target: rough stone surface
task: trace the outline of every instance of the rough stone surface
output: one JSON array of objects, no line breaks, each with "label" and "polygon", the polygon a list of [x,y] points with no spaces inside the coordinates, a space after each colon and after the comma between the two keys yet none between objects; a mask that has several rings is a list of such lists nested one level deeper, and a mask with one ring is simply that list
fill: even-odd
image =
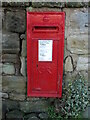
[{"label": "rough stone surface", "polygon": [[2,99],[0,99],[0,120],[2,119]]},{"label": "rough stone surface", "polygon": [[19,103],[16,101],[9,100],[7,99],[8,100],[3,100],[2,103],[3,109],[6,109],[8,111],[14,110],[18,110],[19,108]]},{"label": "rough stone surface", "polygon": [[26,40],[26,34],[21,34],[20,37],[21,40]]},{"label": "rough stone surface", "polygon": [[35,97],[27,97],[27,101],[38,101],[42,98]]},{"label": "rough stone surface", "polygon": [[29,114],[25,116],[24,117],[25,120],[39,120],[36,115],[35,113],[30,113],[32,114]]},{"label": "rough stone surface", "polygon": [[0,30],[2,30],[2,9],[0,7]]},{"label": "rough stone surface", "polygon": [[36,113],[41,112],[46,112],[48,108],[48,102],[47,101],[43,101],[39,100],[41,101],[31,102],[33,101],[27,102],[20,102],[20,110],[26,113],[34,112],[38,112]]},{"label": "rough stone surface", "polygon": [[[1,42],[2,38],[2,31],[0,31],[0,56],[1,58],[2,51],[2,46]],[[1,62],[1,59],[0,60]]]},{"label": "rough stone surface", "polygon": [[[87,7],[88,6],[88,2],[82,0],[79,2],[66,2],[66,7],[70,8],[74,8]],[[87,1],[88,1],[89,0],[87,0]]]},{"label": "rough stone surface", "polygon": [[1,57],[2,51],[2,46],[0,44],[0,64],[2,61],[2,55]]},{"label": "rough stone surface", "polygon": [[78,34],[83,34],[87,33],[88,35],[88,8],[80,8],[76,9],[78,8],[74,8],[68,9],[70,8],[65,8],[64,10],[66,13],[66,25],[65,30],[66,28],[65,35],[66,38],[69,37],[69,36],[77,33]]},{"label": "rough stone surface", "polygon": [[22,120],[23,118],[23,113],[17,110],[13,110],[15,111],[11,111],[6,114],[6,118],[9,119],[18,119]]},{"label": "rough stone surface", "polygon": [[79,56],[76,54],[69,54],[72,56],[73,62],[73,70],[75,70],[77,66],[77,61]]},{"label": "rough stone surface", "polygon": [[37,120],[41,120],[35,116],[33,116],[28,119],[29,120],[34,120],[32,119]]},{"label": "rough stone surface", "polygon": [[[43,0],[43,2],[37,2],[39,3],[35,2],[32,2],[32,6],[35,7],[57,7],[62,8],[63,7],[74,8],[75,7],[76,8],[85,7],[83,6],[87,7],[88,6],[88,2],[82,0],[79,2],[48,2],[48,0]],[[45,1],[45,2],[44,3],[44,1]]]},{"label": "rough stone surface", "polygon": [[65,74],[64,77],[64,79],[63,84],[67,87],[69,83],[73,81],[73,79],[74,81],[78,73],[77,71],[73,71],[75,72],[70,72]]},{"label": "rough stone surface", "polygon": [[76,34],[77,35],[72,35],[67,38],[67,48],[71,53],[80,54],[88,54],[88,35],[84,35]]},{"label": "rough stone surface", "polygon": [[17,60],[14,62],[16,62],[15,65],[15,75],[17,76],[21,75],[20,72],[21,65],[20,56],[18,54]]},{"label": "rough stone surface", "polygon": [[14,9],[10,11],[7,11],[6,14],[6,21],[5,25],[6,23],[5,27],[6,25],[6,30],[13,32],[16,32],[21,33],[25,32],[25,22],[26,24],[25,19],[25,11],[24,10],[20,10]]},{"label": "rough stone surface", "polygon": [[42,8],[34,8],[31,7],[27,8],[27,11],[38,12],[40,12],[44,11],[42,12],[49,11],[56,11],[60,12],[61,10],[61,8],[53,8],[55,9],[51,8],[44,7]]},{"label": "rough stone surface", "polygon": [[2,65],[2,73],[4,74],[11,75],[15,74],[15,69],[13,64],[6,63]]},{"label": "rough stone surface", "polygon": [[23,76],[26,76],[26,66],[25,57],[21,57],[20,60],[21,58],[21,70],[20,71]]},{"label": "rough stone surface", "polygon": [[0,92],[2,92],[2,75],[0,75]]},{"label": "rough stone surface", "polygon": [[4,93],[0,92],[0,98],[6,98],[7,99],[8,98],[8,94],[6,93]]},{"label": "rough stone surface", "polygon": [[48,118],[48,114],[46,113],[40,113],[39,116],[41,119],[47,120]]},{"label": "rough stone surface", "polygon": [[18,34],[14,33],[9,33],[3,32],[2,37],[2,45],[3,53],[18,53],[20,49],[19,46],[19,38]]},{"label": "rough stone surface", "polygon": [[77,68],[75,68],[79,71],[83,70],[87,70],[88,72],[88,56],[80,56],[77,62]]},{"label": "rough stone surface", "polygon": [[9,99],[13,100],[17,100],[21,101],[25,100],[26,97],[25,94],[22,94],[14,92],[13,93],[9,93]]},{"label": "rough stone surface", "polygon": [[[14,7],[27,7],[31,4],[28,2],[14,2],[16,1],[13,2],[9,0],[8,2],[2,2],[2,6],[5,7],[9,7],[7,6]],[[9,3],[9,1],[10,1],[10,2]]]},{"label": "rough stone surface", "polygon": [[2,73],[2,63],[0,63],[0,76]]},{"label": "rough stone surface", "polygon": [[89,70],[87,71],[83,70],[85,71],[80,71],[80,73],[83,77],[84,76],[85,79],[88,83],[88,87],[89,85]]},{"label": "rough stone surface", "polygon": [[23,93],[23,95],[26,91],[26,81],[24,77],[20,76],[3,76],[2,79],[2,83],[3,89],[2,87],[3,91],[8,92],[12,92],[13,93],[14,92],[19,93]]},{"label": "rough stone surface", "polygon": [[38,7],[36,8],[41,7],[60,7],[58,8],[62,7],[61,8],[65,6],[65,3],[57,2],[32,2],[32,6],[34,7]]},{"label": "rough stone surface", "polygon": [[27,47],[26,42],[26,40],[22,40],[22,50],[21,55],[22,57],[26,57],[27,55],[27,50],[26,45]]},{"label": "rough stone surface", "polygon": [[2,62],[6,63],[4,62],[11,63],[17,63],[18,59],[18,55],[16,54],[2,54]]},{"label": "rough stone surface", "polygon": [[73,70],[73,60],[71,56],[68,56],[65,61],[65,71],[68,72],[72,72]]}]

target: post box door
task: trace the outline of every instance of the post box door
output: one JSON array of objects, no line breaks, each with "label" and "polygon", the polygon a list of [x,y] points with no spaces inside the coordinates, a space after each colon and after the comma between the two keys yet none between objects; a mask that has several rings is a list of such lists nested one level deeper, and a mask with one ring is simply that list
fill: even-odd
[{"label": "post box door", "polygon": [[57,57],[58,47],[58,41],[56,40],[52,41],[54,40],[32,40],[32,56],[33,54],[32,59],[32,91],[41,91],[43,94],[43,92],[48,93],[57,93],[57,87],[58,89],[57,84],[57,62],[58,58],[57,60],[58,55]]},{"label": "post box door", "polygon": [[27,69],[28,81],[27,92],[28,96],[41,97],[61,97],[62,95],[62,87],[63,69],[63,64],[64,46],[64,37],[65,19],[65,13],[63,12],[27,12]]}]

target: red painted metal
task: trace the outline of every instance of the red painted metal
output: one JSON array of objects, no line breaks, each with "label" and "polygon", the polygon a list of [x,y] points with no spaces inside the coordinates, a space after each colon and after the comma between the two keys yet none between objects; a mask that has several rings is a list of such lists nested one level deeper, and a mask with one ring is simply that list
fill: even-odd
[{"label": "red painted metal", "polygon": [[[62,95],[62,88],[63,70],[63,64],[64,46],[64,38],[65,20],[65,13],[63,12],[27,12],[27,75],[28,79],[27,84],[27,92],[28,96],[43,97],[61,97]],[[39,48],[39,40],[51,40],[53,41],[52,48],[52,61],[40,61],[38,60]]]}]

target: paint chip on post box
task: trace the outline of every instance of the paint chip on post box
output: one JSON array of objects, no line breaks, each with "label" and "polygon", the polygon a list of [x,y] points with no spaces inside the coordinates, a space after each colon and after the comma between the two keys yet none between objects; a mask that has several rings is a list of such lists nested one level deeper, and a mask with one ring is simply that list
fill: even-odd
[{"label": "paint chip on post box", "polygon": [[[62,88],[63,70],[63,65],[64,47],[64,38],[65,20],[65,13],[63,12],[27,12],[27,79],[28,77],[27,86],[27,95],[33,97],[59,97],[59,99],[62,95]],[[48,18],[48,20],[45,20],[45,18]]]},{"label": "paint chip on post box", "polygon": [[39,40],[38,43],[39,49],[38,47],[39,51],[39,57],[38,55],[39,61],[52,61],[52,49],[53,45],[52,47],[53,41],[51,40]]}]

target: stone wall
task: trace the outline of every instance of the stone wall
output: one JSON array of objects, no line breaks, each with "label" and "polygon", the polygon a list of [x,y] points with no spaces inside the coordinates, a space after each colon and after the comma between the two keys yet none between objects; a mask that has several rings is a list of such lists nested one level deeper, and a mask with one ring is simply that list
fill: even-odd
[{"label": "stone wall", "polygon": [[64,82],[66,86],[68,84],[67,83],[71,78],[76,76],[79,73],[85,76],[86,80],[88,77],[88,8],[89,4],[81,2],[82,3],[30,3],[32,2],[23,3],[3,2],[2,5],[2,53],[0,56],[1,63],[0,63],[2,67],[2,72],[0,72],[2,76],[2,91],[0,94],[2,96],[3,100],[3,119],[8,118],[15,118],[13,117],[20,118],[24,118],[26,119],[37,118],[37,120],[41,119],[46,118],[48,117],[47,112],[48,106],[50,105],[50,101],[54,100],[55,99],[39,98],[28,98],[27,95],[27,66],[27,55],[26,46],[27,48],[26,41],[26,12],[27,10],[32,11],[65,11],[66,13],[65,34],[65,38],[64,67],[64,71],[63,84]]}]

